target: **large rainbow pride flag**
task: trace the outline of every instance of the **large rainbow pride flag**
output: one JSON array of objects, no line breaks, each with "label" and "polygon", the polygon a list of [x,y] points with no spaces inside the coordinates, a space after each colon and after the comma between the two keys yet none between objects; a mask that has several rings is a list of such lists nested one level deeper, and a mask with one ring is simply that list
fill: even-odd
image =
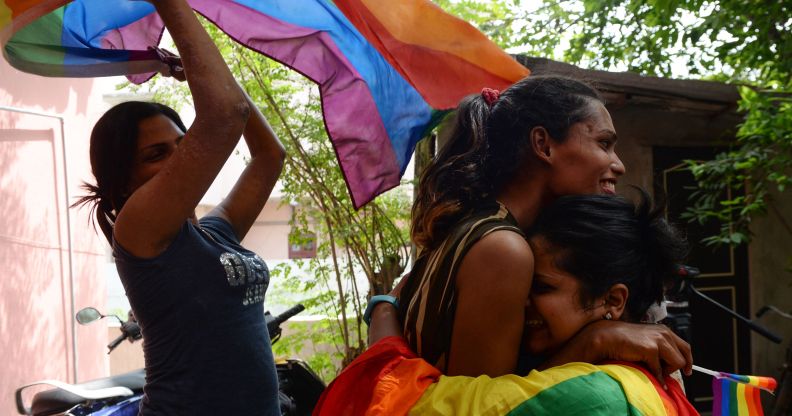
[{"label": "large rainbow pride flag", "polygon": [[[380,193],[398,185],[416,144],[445,112],[454,108],[460,99],[485,87],[501,89],[528,75],[528,71],[469,24],[446,13],[427,0],[187,0],[192,7],[237,41],[298,71],[319,85],[326,128],[333,144],[355,206],[360,207]],[[20,70],[45,76],[88,77],[124,74],[137,83],[146,81],[161,64],[149,47],[158,46],[163,30],[163,25],[152,5],[144,1],[124,0],[0,0],[0,44],[9,63]]]},{"label": "large rainbow pride flag", "polygon": [[314,416],[365,415],[469,415],[548,416],[552,415],[607,416],[620,415],[643,416],[685,416],[698,414],[685,397],[678,383],[670,377],[666,379],[668,390],[664,390],[644,368],[627,363],[597,365],[573,363],[539,372],[535,371],[524,377],[510,375],[494,378],[486,377],[447,377],[412,352],[401,337],[389,337],[378,342],[346,368],[328,387],[314,411]]}]

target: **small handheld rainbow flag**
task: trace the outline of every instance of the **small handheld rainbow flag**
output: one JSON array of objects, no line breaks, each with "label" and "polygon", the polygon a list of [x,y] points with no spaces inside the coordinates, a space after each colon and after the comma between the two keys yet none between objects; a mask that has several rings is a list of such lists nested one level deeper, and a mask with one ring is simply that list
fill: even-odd
[{"label": "small handheld rainbow flag", "polygon": [[694,370],[713,376],[713,416],[763,416],[763,410],[760,398],[760,391],[765,390],[772,394],[777,386],[776,380],[771,377],[749,376],[721,372],[717,372],[693,365]]}]

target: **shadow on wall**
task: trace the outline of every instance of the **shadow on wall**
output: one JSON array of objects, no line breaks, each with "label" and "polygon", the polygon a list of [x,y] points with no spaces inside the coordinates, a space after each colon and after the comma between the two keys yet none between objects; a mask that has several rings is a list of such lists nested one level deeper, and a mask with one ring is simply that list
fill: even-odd
[{"label": "shadow on wall", "polygon": [[0,133],[0,210],[4,217],[0,225],[0,264],[4,265],[4,275],[0,282],[0,327],[3,333],[0,337],[0,348],[3,352],[3,379],[0,383],[0,400],[7,401],[16,386],[29,381],[30,374],[47,375],[64,380],[69,373],[69,329],[63,318],[64,298],[68,290],[61,278],[65,265],[60,252],[55,156],[52,130],[29,131],[5,130]]},{"label": "shadow on wall", "polygon": [[[69,103],[73,98],[75,107],[69,113],[77,115],[87,115],[89,100],[92,96],[91,91],[95,86],[93,78],[53,78],[34,76],[19,71],[9,65],[4,59],[0,59],[0,74],[2,74],[2,83],[0,90],[4,90],[6,94],[13,98],[13,106],[24,108],[40,108],[42,101],[41,96],[47,97],[46,101],[48,106],[44,111],[60,114],[64,113],[69,107]],[[0,120],[2,120],[2,114],[0,114]],[[4,127],[0,123],[0,128]]]}]

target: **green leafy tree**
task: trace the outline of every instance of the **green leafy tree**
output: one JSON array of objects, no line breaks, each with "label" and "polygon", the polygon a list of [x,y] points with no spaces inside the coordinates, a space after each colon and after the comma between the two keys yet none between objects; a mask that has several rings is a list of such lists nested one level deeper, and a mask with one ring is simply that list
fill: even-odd
[{"label": "green leafy tree", "polygon": [[517,34],[521,17],[519,12],[521,0],[434,0],[432,1],[445,11],[468,22],[477,28],[502,48],[510,48],[518,45],[521,39]]},{"label": "green leafy tree", "polygon": [[742,97],[739,108],[747,116],[737,132],[737,141],[712,161],[689,161],[689,167],[699,183],[699,190],[693,196],[687,218],[692,221],[705,222],[716,218],[724,223],[720,233],[704,240],[711,244],[738,244],[750,241],[751,219],[773,208],[773,193],[786,191],[790,182],[792,135],[792,80],[792,3],[787,1],[695,0],[568,0],[564,1],[545,1],[541,6],[521,15],[526,29],[516,43],[524,45],[526,53],[552,57],[572,63],[608,69],[624,69],[654,76],[685,75],[739,84]]}]

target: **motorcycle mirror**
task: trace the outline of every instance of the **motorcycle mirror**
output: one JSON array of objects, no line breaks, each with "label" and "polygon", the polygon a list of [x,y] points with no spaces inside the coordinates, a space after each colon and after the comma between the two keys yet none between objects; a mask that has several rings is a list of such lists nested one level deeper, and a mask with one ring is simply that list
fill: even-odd
[{"label": "motorcycle mirror", "polygon": [[96,308],[92,307],[87,307],[78,311],[76,315],[76,319],[79,324],[85,325],[91,323],[100,319],[104,317]]}]

